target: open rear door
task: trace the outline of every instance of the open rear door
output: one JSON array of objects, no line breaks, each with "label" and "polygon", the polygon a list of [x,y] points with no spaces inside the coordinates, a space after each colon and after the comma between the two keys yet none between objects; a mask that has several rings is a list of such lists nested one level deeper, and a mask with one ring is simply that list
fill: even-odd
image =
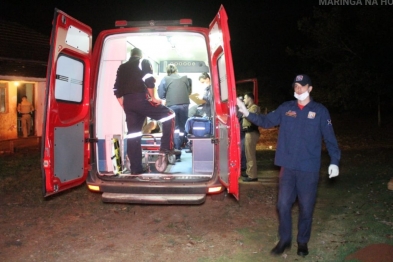
[{"label": "open rear door", "polygon": [[209,36],[210,52],[212,64],[212,85],[214,94],[215,112],[216,110],[215,126],[219,128],[215,132],[218,150],[218,154],[216,154],[216,163],[219,163],[219,175],[222,183],[228,188],[228,192],[233,194],[238,200],[239,196],[239,188],[238,181],[240,174],[240,145],[239,122],[236,116],[236,89],[230,42],[230,36],[227,21],[228,20],[226,12],[223,6],[221,6],[218,13],[209,26]]},{"label": "open rear door", "polygon": [[254,103],[258,105],[259,100],[258,99],[258,83],[257,78],[250,78],[252,79],[248,79],[240,80],[236,81],[236,91],[238,98],[239,96],[243,96],[247,93],[252,93],[254,96]]},{"label": "open rear door", "polygon": [[43,195],[48,196],[84,183],[87,176],[89,161],[89,144],[87,143],[89,135],[88,127],[90,110],[89,105],[90,64],[92,48],[92,29],[59,10],[55,9],[51,39],[51,45],[48,63],[43,129],[41,158],[43,182]]}]

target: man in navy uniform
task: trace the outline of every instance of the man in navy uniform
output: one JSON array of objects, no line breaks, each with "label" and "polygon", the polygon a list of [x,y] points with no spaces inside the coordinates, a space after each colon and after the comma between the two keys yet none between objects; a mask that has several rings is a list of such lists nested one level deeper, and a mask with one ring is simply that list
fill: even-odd
[{"label": "man in navy uniform", "polygon": [[279,243],[270,251],[274,255],[280,255],[291,246],[292,236],[292,224],[291,209],[297,197],[300,211],[299,216],[297,241],[298,245],[297,254],[304,257],[309,253],[307,244],[310,238],[313,212],[316,199],[321,159],[322,137],[331,159],[328,169],[329,178],[338,176],[339,172],[338,166],[341,155],[335,135],[329,113],[326,107],[312,100],[309,95],[313,88],[310,77],[304,74],[295,76],[293,84],[295,100],[289,101],[282,104],[274,111],[266,115],[259,115],[249,112],[243,103],[238,98],[239,111],[250,121],[259,126],[266,128],[280,125],[275,162],[280,167],[278,200],[277,207],[279,215]]},{"label": "man in navy uniform", "polygon": [[118,67],[116,80],[114,86],[114,93],[125,112],[128,132],[127,137],[127,155],[130,161],[131,167],[131,174],[135,175],[144,173],[142,165],[142,152],[141,148],[142,126],[147,116],[162,123],[162,129],[163,135],[161,139],[160,153],[180,155],[180,151],[174,150],[173,138],[175,119],[175,113],[170,109],[162,105],[160,99],[156,98],[154,94],[155,80],[152,74],[153,73],[151,63],[146,59],[142,59],[142,51],[135,47],[131,52],[131,58],[126,62]]}]

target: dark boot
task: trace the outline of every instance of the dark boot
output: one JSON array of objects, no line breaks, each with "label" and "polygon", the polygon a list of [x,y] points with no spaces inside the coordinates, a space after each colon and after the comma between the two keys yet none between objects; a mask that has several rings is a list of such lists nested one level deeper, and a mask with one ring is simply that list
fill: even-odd
[{"label": "dark boot", "polygon": [[308,249],[307,243],[298,243],[297,255],[304,257],[309,254]]},{"label": "dark boot", "polygon": [[271,250],[271,254],[274,255],[281,255],[285,250],[290,248],[291,247],[291,243],[289,242],[283,242],[279,241],[277,245]]}]

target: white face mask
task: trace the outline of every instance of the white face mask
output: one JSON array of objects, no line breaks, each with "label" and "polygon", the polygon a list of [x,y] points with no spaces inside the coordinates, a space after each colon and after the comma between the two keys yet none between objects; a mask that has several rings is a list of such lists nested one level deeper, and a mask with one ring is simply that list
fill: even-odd
[{"label": "white face mask", "polygon": [[308,98],[309,94],[309,92],[307,91],[303,92],[305,93],[300,94],[300,95],[295,92],[294,93],[294,97],[300,101],[302,101]]}]

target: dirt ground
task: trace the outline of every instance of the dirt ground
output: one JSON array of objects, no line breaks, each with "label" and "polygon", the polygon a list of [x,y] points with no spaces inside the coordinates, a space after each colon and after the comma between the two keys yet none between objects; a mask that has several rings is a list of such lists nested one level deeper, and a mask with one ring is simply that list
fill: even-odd
[{"label": "dirt ground", "polygon": [[[275,210],[278,168],[273,165],[277,129],[263,130],[258,148],[259,182],[253,183],[240,183],[240,202],[228,195],[222,200],[214,200],[209,197],[203,205],[178,205],[174,206],[113,204],[102,203],[100,194],[89,192],[85,185],[46,199],[41,196],[41,172],[39,164],[40,153],[37,147],[17,149],[15,154],[0,154],[0,164],[9,174],[0,177],[0,261],[192,261],[337,261],[321,259],[317,252],[327,226],[320,226],[324,218],[316,218],[311,242],[309,243],[310,255],[303,259],[296,255],[296,244],[281,257],[272,257],[269,253],[277,240],[277,215]],[[369,245],[370,250],[353,254],[348,260],[382,262],[392,258],[392,245]],[[344,146],[344,150],[352,145],[349,137],[340,139]],[[334,251],[338,245],[334,243],[326,243],[323,248]],[[317,203],[316,210],[322,209],[327,200],[320,199]],[[20,163],[11,172],[8,167],[16,163]],[[369,143],[371,138],[359,141],[363,145]],[[370,254],[373,254],[372,260],[367,260]],[[295,208],[293,216],[297,220]]]},{"label": "dirt ground", "polygon": [[[204,259],[209,262],[224,257],[230,258],[241,250],[251,254],[270,249],[275,240],[275,236],[268,236],[271,240],[264,243],[245,243],[240,230],[251,232],[259,230],[259,226],[256,222],[256,214],[263,214],[263,219],[269,222],[269,227],[276,227],[276,215],[274,210],[275,198],[275,186],[264,187],[261,183],[254,183],[242,189],[243,199],[239,203],[232,197],[228,196],[222,201],[213,201],[210,197],[203,205],[187,206],[168,206],[113,204],[105,204],[101,202],[101,195],[89,192],[85,185],[46,200],[41,197],[40,171],[24,172],[27,168],[17,171],[18,183],[12,177],[3,182],[8,184],[5,192],[0,194],[1,198],[0,233],[0,261],[200,261]],[[22,183],[34,176],[35,184],[27,183],[27,189]],[[262,190],[266,194],[258,194]]]}]

